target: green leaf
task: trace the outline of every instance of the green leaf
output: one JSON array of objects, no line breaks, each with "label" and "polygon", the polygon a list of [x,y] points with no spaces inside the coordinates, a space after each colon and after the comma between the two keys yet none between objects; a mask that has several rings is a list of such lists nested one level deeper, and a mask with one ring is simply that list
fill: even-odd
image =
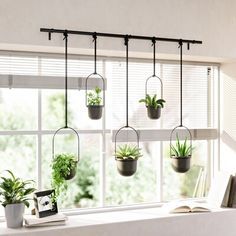
[{"label": "green leaf", "polygon": [[24,181],[19,178],[16,178],[12,172],[8,170],[6,171],[10,176],[9,178],[1,176],[0,189],[0,194],[2,197],[0,202],[1,202],[3,206],[5,206],[9,204],[20,203],[25,201],[30,199],[26,199],[26,195],[27,196],[35,191],[35,188],[31,187],[27,188],[26,186],[30,184],[32,184],[32,180],[30,180]]},{"label": "green leaf", "polygon": [[141,152],[140,154],[141,149],[136,146],[131,146],[127,144],[126,144],[122,146],[118,146],[118,149],[115,154],[115,157],[119,159],[134,159],[136,160],[142,156]]},{"label": "green leaf", "polygon": [[100,105],[102,101],[102,96],[101,98],[100,94],[102,90],[98,87],[94,87],[96,88],[91,92],[88,93],[87,96],[88,105],[92,106],[99,105]]},{"label": "green leaf", "polygon": [[153,94],[155,95],[153,97],[148,94],[147,94],[145,99],[140,99],[139,102],[144,102],[147,107],[152,107],[156,109],[159,107],[163,108],[164,106],[165,100],[163,99],[158,99],[157,101],[157,94]]},{"label": "green leaf", "polygon": [[66,153],[62,153],[57,155],[56,156],[52,162],[52,187],[55,188],[55,198],[62,192],[67,189],[67,183],[65,179],[65,177],[69,175],[72,170],[76,168],[77,164],[77,159],[75,155],[73,154]]},{"label": "green leaf", "polygon": [[191,144],[188,145],[187,140],[187,136],[182,144],[181,142],[180,144],[180,141],[177,133],[176,138],[176,142],[175,146],[171,145],[171,155],[173,155],[177,157],[185,157],[189,156],[194,148],[193,148]]}]

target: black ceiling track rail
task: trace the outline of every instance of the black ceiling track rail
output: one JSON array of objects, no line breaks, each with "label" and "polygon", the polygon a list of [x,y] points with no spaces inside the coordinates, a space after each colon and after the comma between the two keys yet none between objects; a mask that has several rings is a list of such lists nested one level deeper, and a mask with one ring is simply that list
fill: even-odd
[{"label": "black ceiling track rail", "polygon": [[[128,35],[129,39],[146,40],[152,40],[154,39],[156,41],[175,42],[179,42],[181,39],[182,43],[186,43],[189,50],[189,44],[202,44],[202,41],[196,40],[183,39],[169,38],[158,37],[148,36],[132,35]],[[94,34],[94,32],[82,31],[69,30],[63,29],[45,28],[40,28],[40,32],[45,32],[49,33],[49,41],[51,38],[51,34],[54,33],[59,33],[63,34],[66,32],[67,34],[80,35],[84,35],[93,36]],[[96,32],[96,36],[102,37],[121,38],[123,39],[127,34],[120,34],[106,33]]]}]

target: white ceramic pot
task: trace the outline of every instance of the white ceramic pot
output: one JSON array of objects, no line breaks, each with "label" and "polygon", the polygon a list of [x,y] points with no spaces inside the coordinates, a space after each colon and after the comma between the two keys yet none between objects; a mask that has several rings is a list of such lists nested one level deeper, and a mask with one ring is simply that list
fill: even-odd
[{"label": "white ceramic pot", "polygon": [[23,216],[25,208],[25,205],[23,203],[19,203],[17,204],[10,204],[6,205],[5,210],[5,216],[8,229],[9,228],[19,228],[23,226]]}]

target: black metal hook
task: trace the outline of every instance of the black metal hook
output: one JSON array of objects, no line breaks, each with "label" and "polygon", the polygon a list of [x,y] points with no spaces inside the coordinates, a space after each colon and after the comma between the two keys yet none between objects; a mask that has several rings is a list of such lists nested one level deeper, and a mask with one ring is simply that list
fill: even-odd
[{"label": "black metal hook", "polygon": [[129,34],[125,35],[124,39],[124,43],[127,47],[129,39],[129,35],[127,35]]},{"label": "black metal hook", "polygon": [[152,39],[152,45],[153,47],[156,43],[156,39],[155,35]]},{"label": "black metal hook", "polygon": [[64,38],[62,39],[64,40],[68,38],[68,33],[66,29],[65,32],[63,34]]},{"label": "black metal hook", "polygon": [[180,38],[178,44],[179,44],[178,48],[180,48],[183,44],[183,40],[181,39]]},{"label": "black metal hook", "polygon": [[48,40],[51,40],[51,34],[52,34],[54,29],[52,27],[48,32]]},{"label": "black metal hook", "polygon": [[93,41],[96,41],[97,37],[97,32],[94,32],[92,36],[93,37]]}]

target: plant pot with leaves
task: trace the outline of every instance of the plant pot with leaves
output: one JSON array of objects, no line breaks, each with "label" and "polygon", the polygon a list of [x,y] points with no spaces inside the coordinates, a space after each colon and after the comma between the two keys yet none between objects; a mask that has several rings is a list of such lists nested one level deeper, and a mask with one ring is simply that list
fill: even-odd
[{"label": "plant pot with leaves", "polygon": [[131,146],[127,144],[120,146],[118,146],[118,149],[115,154],[115,157],[117,165],[117,169],[119,173],[123,176],[131,176],[136,172],[137,168],[137,160],[142,156],[140,152],[141,149],[139,147],[135,146]]},{"label": "plant pot with leaves", "polygon": [[75,155],[73,154],[66,153],[63,153],[56,155],[52,162],[52,187],[55,188],[55,192],[56,196],[58,196],[60,192],[66,190],[67,188],[67,183],[66,181],[71,179],[75,176],[77,167],[77,159]]},{"label": "plant pot with leaves", "polygon": [[88,114],[90,118],[90,119],[97,120],[101,118],[102,117],[103,105],[101,105],[102,101],[101,92],[102,90],[98,87],[96,87],[93,91],[88,93],[87,98],[88,106],[87,104],[88,110]]},{"label": "plant pot with leaves", "polygon": [[164,106],[165,100],[163,99],[157,99],[157,95],[155,94],[153,97],[148,94],[147,94],[145,99],[143,99],[139,100],[140,103],[143,102],[145,103],[147,110],[148,117],[151,119],[159,119],[161,115],[161,109],[165,107]]},{"label": "plant pot with leaves", "polygon": [[16,178],[12,172],[8,170],[7,171],[10,177],[1,177],[0,186],[0,201],[2,205],[5,209],[5,216],[8,229],[9,228],[18,228],[23,226],[23,216],[25,208],[26,207],[24,206],[29,207],[29,202],[30,198],[28,198],[28,195],[32,194],[35,190],[36,189],[32,187],[33,180],[29,180],[25,181],[19,178]]},{"label": "plant pot with leaves", "polygon": [[187,139],[186,137],[183,143],[180,143],[179,137],[177,135],[176,139],[176,143],[174,147],[174,145],[171,145],[171,151],[172,167],[175,171],[179,173],[183,173],[187,172],[190,168],[191,156],[193,148],[190,144],[187,144]]}]

